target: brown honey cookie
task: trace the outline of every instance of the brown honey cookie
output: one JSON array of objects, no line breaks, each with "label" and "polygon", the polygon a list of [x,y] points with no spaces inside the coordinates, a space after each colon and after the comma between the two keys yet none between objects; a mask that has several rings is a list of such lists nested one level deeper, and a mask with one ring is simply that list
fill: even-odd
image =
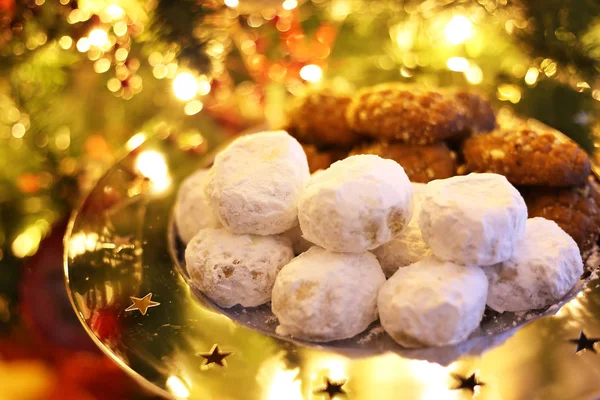
[{"label": "brown honey cookie", "polygon": [[303,97],[296,99],[288,115],[289,120],[288,131],[300,141],[306,143],[321,146],[337,146],[349,148],[359,140],[360,136],[349,128],[345,116],[347,106],[350,102],[350,97],[342,94],[337,94],[330,90],[325,90],[318,92],[312,92]]},{"label": "brown honey cookie", "polygon": [[412,182],[416,182],[425,183],[435,179],[441,179],[450,177],[456,175],[456,165],[455,154],[442,142],[429,145],[418,145],[395,142],[391,143],[387,142],[375,142],[377,143],[367,144],[357,146],[351,151],[350,155],[359,154],[375,154],[385,158],[391,159],[399,163],[404,169],[407,175]]},{"label": "brown honey cookie", "polygon": [[337,161],[346,157],[347,151],[337,149],[323,150],[319,150],[313,145],[305,144],[301,144],[306,154],[310,171],[312,173],[320,169],[325,169],[329,167],[333,162]]},{"label": "brown honey cookie", "polygon": [[588,156],[575,142],[563,134],[534,120],[527,121],[511,119],[501,125],[491,133],[473,136],[465,141],[462,148],[467,170],[473,172],[491,172],[505,175],[510,182],[517,185],[535,185],[560,187],[585,184],[591,168]]},{"label": "brown honey cookie", "polygon": [[587,253],[598,238],[600,231],[600,191],[597,183],[590,177],[588,182],[581,186],[566,188],[532,187],[520,188],[527,205],[529,217],[542,217],[554,221],[576,241],[582,253]]},{"label": "brown honey cookie", "polygon": [[397,83],[386,83],[363,89],[354,96],[346,111],[346,117],[351,128],[362,134],[379,139],[388,140],[397,140],[414,144],[428,144],[486,129],[493,127],[495,119],[491,108],[484,99],[477,95],[463,92],[458,93],[446,90],[433,91],[416,86]]}]

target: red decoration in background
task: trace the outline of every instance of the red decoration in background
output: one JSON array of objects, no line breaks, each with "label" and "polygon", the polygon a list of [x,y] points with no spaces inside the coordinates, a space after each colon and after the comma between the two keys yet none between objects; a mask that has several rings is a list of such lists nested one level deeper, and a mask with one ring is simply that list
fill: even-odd
[{"label": "red decoration in background", "polygon": [[[63,276],[63,252],[62,241],[66,226],[66,221],[56,225],[49,236],[41,242],[39,252],[26,262],[24,275],[21,284],[22,312],[24,325],[7,340],[0,341],[0,357],[4,363],[24,359],[41,361],[57,374],[51,390],[44,398],[50,400],[103,400],[144,398],[140,389],[114,362],[100,352],[87,335],[74,313],[68,299]],[[105,309],[91,316],[91,325],[102,337],[115,338],[120,331],[116,318],[115,310]]]}]

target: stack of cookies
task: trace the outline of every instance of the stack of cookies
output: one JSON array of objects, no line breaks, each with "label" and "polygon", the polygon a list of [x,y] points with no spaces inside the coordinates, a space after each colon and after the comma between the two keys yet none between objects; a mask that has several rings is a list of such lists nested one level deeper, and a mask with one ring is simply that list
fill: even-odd
[{"label": "stack of cookies", "polygon": [[326,168],[332,163],[348,155],[363,154],[374,154],[397,161],[401,165],[412,182],[425,182],[473,172],[490,172],[504,175],[510,183],[517,186],[526,200],[530,217],[542,217],[553,220],[575,239],[583,254],[588,253],[597,239],[600,228],[600,190],[590,174],[590,161],[585,151],[565,135],[534,120],[524,120],[504,111],[496,116],[489,102],[480,95],[459,90],[438,89],[434,90],[401,83],[386,83],[362,89],[352,96],[336,93],[329,89],[311,93],[296,100],[290,112],[287,130],[301,142],[307,155],[311,172]]},{"label": "stack of cookies", "polygon": [[553,220],[576,241],[582,253],[588,253],[597,239],[600,226],[600,191],[594,178],[590,176],[591,168],[590,161],[586,152],[564,134],[533,119],[525,120],[505,112],[498,115],[497,128],[489,133],[468,138],[462,145],[465,172],[493,172],[504,175],[513,184],[517,186],[527,202],[529,217],[541,217]]}]

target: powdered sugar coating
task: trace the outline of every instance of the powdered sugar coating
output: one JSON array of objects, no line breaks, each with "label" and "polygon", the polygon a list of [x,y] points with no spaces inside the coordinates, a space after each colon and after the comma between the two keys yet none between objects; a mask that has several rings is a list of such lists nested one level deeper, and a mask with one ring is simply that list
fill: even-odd
[{"label": "powdered sugar coating", "polygon": [[328,341],[349,338],[361,332],[377,319],[377,293],[386,279],[375,257],[369,253],[334,253],[316,246],[295,258],[280,271],[273,289],[272,310],[279,320],[277,334],[290,335],[296,338],[317,341]]},{"label": "powdered sugar coating", "polygon": [[197,232],[201,229],[209,227],[219,227],[220,223],[213,213],[205,193],[205,188],[208,181],[209,173],[209,169],[202,169],[197,171],[184,180],[179,189],[176,201],[175,210],[175,221],[179,235],[183,242],[187,244]]},{"label": "powdered sugar coating", "polygon": [[259,133],[241,137],[236,140],[225,150],[216,156],[207,187],[206,193],[217,217],[226,228],[233,233],[240,234],[246,233],[264,235],[281,233],[293,227],[297,222],[297,200],[310,176],[306,157],[300,143],[284,131],[272,131]]},{"label": "powdered sugar coating", "polygon": [[280,236],[235,235],[222,228],[208,228],[201,230],[195,235],[186,248],[185,257],[188,272],[195,286],[218,305],[227,308],[239,304],[245,307],[252,307],[260,305],[269,301],[276,276],[280,269],[294,257],[290,241]]},{"label": "powdered sugar coating", "polygon": [[356,155],[334,163],[326,170],[312,177],[301,196],[298,205],[298,216],[303,235],[309,241],[329,250],[339,252],[362,252],[373,249],[397,236],[406,226],[411,217],[412,207],[412,186],[401,166],[394,161],[384,159],[375,155]]},{"label": "powdered sugar coating", "polygon": [[434,255],[441,259],[465,265],[491,265],[509,259],[524,232],[527,215],[527,208],[521,195],[503,176],[495,174],[473,174],[429,182],[425,190],[419,222],[424,241],[429,245]]},{"label": "powdered sugar coating", "polygon": [[429,257],[405,268],[400,268],[382,287],[378,296],[378,306],[381,323],[387,333],[399,344],[408,348],[456,344],[464,340],[478,327],[484,313],[488,287],[487,279],[481,268],[474,266],[464,266],[439,260],[434,257]]},{"label": "powdered sugar coating", "polygon": [[405,230],[392,240],[371,251],[377,258],[385,275],[389,278],[395,273],[398,268],[404,267],[414,263],[430,255],[431,251],[428,245],[424,242],[419,225],[419,215],[421,207],[422,195],[424,189],[426,185],[421,183],[413,183],[413,214],[411,219]]},{"label": "powdered sugar coating", "polygon": [[499,312],[510,311],[522,311],[541,308],[553,304],[563,298],[578,281],[583,271],[583,263],[577,243],[553,221],[542,218],[532,218],[527,220],[525,234],[509,260],[502,263],[484,268],[489,281],[488,306]]}]

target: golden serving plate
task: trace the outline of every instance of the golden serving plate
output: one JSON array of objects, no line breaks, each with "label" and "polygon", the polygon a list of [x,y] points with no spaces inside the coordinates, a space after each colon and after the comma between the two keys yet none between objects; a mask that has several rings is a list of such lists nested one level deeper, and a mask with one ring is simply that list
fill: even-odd
[{"label": "golden serving plate", "polygon": [[185,399],[245,399],[286,400],[339,398],[358,399],[546,399],[591,399],[600,397],[600,356],[595,353],[594,342],[600,335],[600,280],[591,278],[581,291],[552,315],[536,319],[525,327],[503,328],[499,334],[476,337],[459,345],[437,349],[405,350],[374,341],[367,351],[357,351],[354,345],[316,345],[274,337],[251,328],[251,323],[239,323],[224,315],[191,289],[178,262],[178,248],[170,217],[178,184],[194,170],[210,163],[212,154],[192,155],[180,149],[171,141],[151,138],[129,153],[101,179],[72,219],[65,240],[65,273],[69,295],[78,317],[97,345],[126,371],[151,391],[168,398]]}]

